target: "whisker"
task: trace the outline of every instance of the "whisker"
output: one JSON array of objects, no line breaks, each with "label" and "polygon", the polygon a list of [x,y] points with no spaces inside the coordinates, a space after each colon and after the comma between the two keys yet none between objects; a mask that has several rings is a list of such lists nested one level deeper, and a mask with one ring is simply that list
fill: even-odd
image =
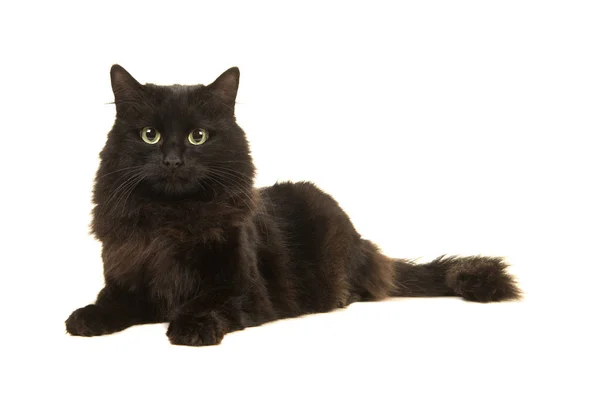
[{"label": "whisker", "polygon": [[126,207],[127,201],[135,189],[147,176],[146,174],[142,174],[132,185],[130,185],[129,189],[121,202],[123,206],[122,208],[122,212],[126,210]]},{"label": "whisker", "polygon": [[[131,183],[136,180],[139,176],[144,174],[144,171],[135,171],[131,176],[126,176],[123,182],[119,184],[119,185],[112,193],[110,197],[106,200],[101,209],[103,209],[107,207],[111,204],[113,200],[118,200],[123,192],[128,188]],[[119,180],[116,181],[119,182]]]},{"label": "whisker", "polygon": [[[245,204],[248,209],[254,209],[256,206],[251,190],[243,187],[233,181],[229,180],[233,187],[235,189],[239,190],[239,192],[233,192],[227,183],[227,176],[210,177],[209,175],[209,179],[222,187],[232,198],[241,200]],[[226,181],[223,182],[216,178],[221,178]]]},{"label": "whisker", "polygon": [[127,170],[136,169],[140,169],[143,167],[139,166],[129,166],[131,167],[127,167],[110,172],[100,176],[97,176],[96,179],[100,179],[118,172],[121,172]]}]

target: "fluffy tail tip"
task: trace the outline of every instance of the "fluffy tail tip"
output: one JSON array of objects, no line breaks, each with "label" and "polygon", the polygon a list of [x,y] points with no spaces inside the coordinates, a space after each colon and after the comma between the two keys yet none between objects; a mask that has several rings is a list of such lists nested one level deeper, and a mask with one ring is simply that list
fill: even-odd
[{"label": "fluffy tail tip", "polygon": [[441,264],[446,267],[446,285],[457,295],[462,297],[466,300],[485,303],[520,299],[522,294],[514,278],[505,271],[508,265],[500,258],[477,256],[470,257],[441,257],[434,261]]}]

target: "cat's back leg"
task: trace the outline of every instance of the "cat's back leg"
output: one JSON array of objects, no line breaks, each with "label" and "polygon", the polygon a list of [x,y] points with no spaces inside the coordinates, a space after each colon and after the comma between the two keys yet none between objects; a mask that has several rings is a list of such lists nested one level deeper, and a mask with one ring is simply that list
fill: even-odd
[{"label": "cat's back leg", "polygon": [[303,312],[324,312],[348,305],[353,299],[352,283],[349,278],[349,268],[361,243],[360,235],[356,231],[347,215],[333,198],[311,183],[307,182],[292,183],[283,182],[263,190],[262,195],[265,208],[285,239],[283,245],[289,258],[289,276],[294,280],[299,304]]},{"label": "cat's back leg", "polygon": [[360,239],[360,243],[353,253],[348,265],[348,279],[351,285],[352,301],[371,301],[382,300],[390,295],[394,287],[394,269],[393,260],[384,255],[376,245],[370,241],[365,239]]}]

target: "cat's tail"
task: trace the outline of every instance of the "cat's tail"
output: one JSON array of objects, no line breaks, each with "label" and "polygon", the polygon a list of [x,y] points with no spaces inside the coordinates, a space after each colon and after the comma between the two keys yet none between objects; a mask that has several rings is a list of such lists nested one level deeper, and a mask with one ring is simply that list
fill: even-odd
[{"label": "cat's tail", "polygon": [[400,297],[459,296],[469,301],[484,302],[514,300],[521,297],[521,292],[516,283],[515,279],[504,270],[508,267],[501,258],[474,256],[470,257],[442,256],[428,263],[420,264],[415,264],[405,260],[394,259],[395,275],[395,287],[391,295]]}]

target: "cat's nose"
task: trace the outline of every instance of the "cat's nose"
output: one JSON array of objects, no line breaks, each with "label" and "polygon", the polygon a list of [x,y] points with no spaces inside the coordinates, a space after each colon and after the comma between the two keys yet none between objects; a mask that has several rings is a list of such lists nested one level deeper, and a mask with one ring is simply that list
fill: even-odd
[{"label": "cat's nose", "polygon": [[172,169],[174,169],[182,165],[182,161],[178,156],[170,155],[166,156],[163,160],[163,164],[168,167]]}]

